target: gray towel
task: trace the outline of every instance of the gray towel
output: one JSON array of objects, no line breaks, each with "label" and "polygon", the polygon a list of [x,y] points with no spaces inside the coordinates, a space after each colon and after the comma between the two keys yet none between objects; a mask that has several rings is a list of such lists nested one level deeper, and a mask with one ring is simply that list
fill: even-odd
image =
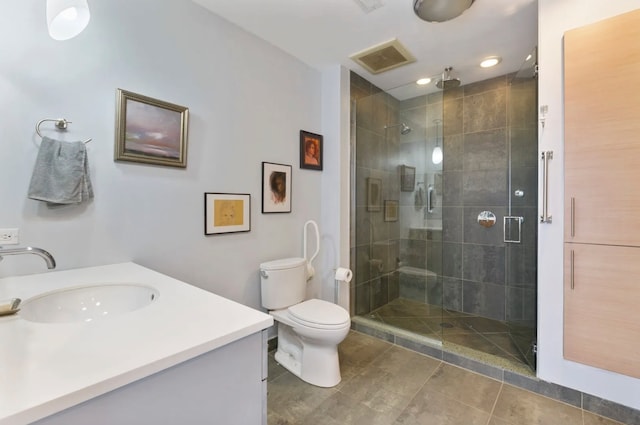
[{"label": "gray towel", "polygon": [[420,210],[424,206],[425,202],[424,193],[423,187],[419,186],[414,195],[414,202],[416,211]]},{"label": "gray towel", "polygon": [[94,197],[90,179],[86,147],[83,142],[67,142],[55,140],[45,136],[42,140],[36,160],[27,196],[32,199],[46,202],[50,205],[63,204],[77,204]]}]

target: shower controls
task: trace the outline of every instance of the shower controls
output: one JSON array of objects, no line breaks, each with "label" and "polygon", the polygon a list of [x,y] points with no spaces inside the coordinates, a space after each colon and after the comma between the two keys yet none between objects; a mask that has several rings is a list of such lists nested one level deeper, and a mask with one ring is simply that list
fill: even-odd
[{"label": "shower controls", "polygon": [[478,216],[477,220],[480,225],[484,227],[488,228],[492,227],[495,223],[496,222],[496,218],[495,214],[490,211],[482,211]]},{"label": "shower controls", "polygon": [[514,191],[514,196],[521,198],[524,197],[524,191],[519,189]]}]

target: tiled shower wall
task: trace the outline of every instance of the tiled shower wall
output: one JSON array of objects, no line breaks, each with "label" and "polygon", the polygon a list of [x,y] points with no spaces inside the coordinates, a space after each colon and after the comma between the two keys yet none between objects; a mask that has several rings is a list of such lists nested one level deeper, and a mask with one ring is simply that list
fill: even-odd
[{"label": "tiled shower wall", "polygon": [[[537,183],[536,88],[535,79],[508,85],[513,74],[471,84],[438,94],[400,102],[352,72],[351,95],[355,105],[355,212],[351,254],[351,268],[356,272],[352,288],[353,312],[357,315],[365,314],[399,296],[410,298],[494,319],[533,323],[535,318]],[[378,178],[382,183],[383,199],[399,200],[401,208],[410,208],[412,193],[400,192],[398,168],[406,158],[426,158],[425,143],[400,143],[399,131],[385,131],[384,126],[405,121],[418,123],[422,120],[424,139],[433,136],[434,126],[423,117],[443,117],[444,155],[441,195],[437,200],[436,219],[442,218],[442,231],[413,228],[413,223],[383,221],[384,210],[372,211],[367,207],[366,190],[367,178]],[[511,215],[524,217],[521,244],[508,244],[503,241],[503,217],[508,214],[510,196],[512,206]],[[395,258],[402,264],[435,272],[436,276],[411,275],[394,271]],[[477,224],[477,215],[484,210],[493,212],[497,218],[496,225],[488,229]],[[426,172],[416,180],[435,178],[439,171],[428,176]],[[521,198],[512,195],[517,189],[525,193]],[[420,152],[405,152],[413,146]],[[511,162],[511,186],[509,180],[509,162]],[[414,125],[414,136],[418,126]]]},{"label": "tiled shower wall", "polygon": [[[535,318],[537,187],[536,84],[534,79],[509,85],[512,74],[463,86],[445,92],[443,113],[444,131],[443,263],[443,289],[446,307],[499,320],[533,322]],[[510,199],[512,204],[511,216],[523,216],[521,244],[504,243],[503,217],[509,214]],[[489,228],[481,227],[476,220],[481,211],[492,211],[497,219],[496,224]],[[520,198],[513,194],[519,189],[524,195]],[[512,166],[510,184],[509,165],[510,161]]]},{"label": "tiled shower wall", "polygon": [[[351,243],[351,268],[354,272],[351,299],[355,301],[351,311],[356,315],[366,314],[398,297],[398,276],[395,271],[398,255],[399,221],[384,221],[384,200],[398,200],[398,194],[400,190],[398,176],[399,130],[391,131],[384,127],[398,122],[398,101],[356,74],[351,72],[351,93],[352,105],[355,105],[355,121],[352,126],[355,131],[355,218],[352,222],[355,230]],[[381,186],[380,205],[370,205],[367,195],[367,179],[379,179]]]}]

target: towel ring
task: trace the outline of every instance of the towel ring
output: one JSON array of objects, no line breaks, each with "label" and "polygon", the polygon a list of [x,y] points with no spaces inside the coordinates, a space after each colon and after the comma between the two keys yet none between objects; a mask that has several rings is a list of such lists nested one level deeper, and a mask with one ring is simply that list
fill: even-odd
[{"label": "towel ring", "polygon": [[[71,121],[67,121],[66,119],[62,118],[58,119],[44,119],[39,121],[36,125],[36,132],[41,138],[43,137],[40,131],[40,125],[44,122],[49,121],[54,122],[56,127],[61,130],[66,130],[67,128],[67,124],[71,123]],[[86,143],[84,144],[89,143],[92,139],[90,138],[83,142]]]}]

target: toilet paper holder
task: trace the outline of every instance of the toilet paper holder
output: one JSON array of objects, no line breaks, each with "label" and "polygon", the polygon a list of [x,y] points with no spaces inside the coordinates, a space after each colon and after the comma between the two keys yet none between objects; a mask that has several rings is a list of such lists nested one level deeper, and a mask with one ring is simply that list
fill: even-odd
[{"label": "toilet paper holder", "polygon": [[340,267],[335,270],[334,294],[334,303],[339,305],[339,301],[340,285],[341,282],[346,282],[347,284],[352,280],[353,274],[350,269]]}]

